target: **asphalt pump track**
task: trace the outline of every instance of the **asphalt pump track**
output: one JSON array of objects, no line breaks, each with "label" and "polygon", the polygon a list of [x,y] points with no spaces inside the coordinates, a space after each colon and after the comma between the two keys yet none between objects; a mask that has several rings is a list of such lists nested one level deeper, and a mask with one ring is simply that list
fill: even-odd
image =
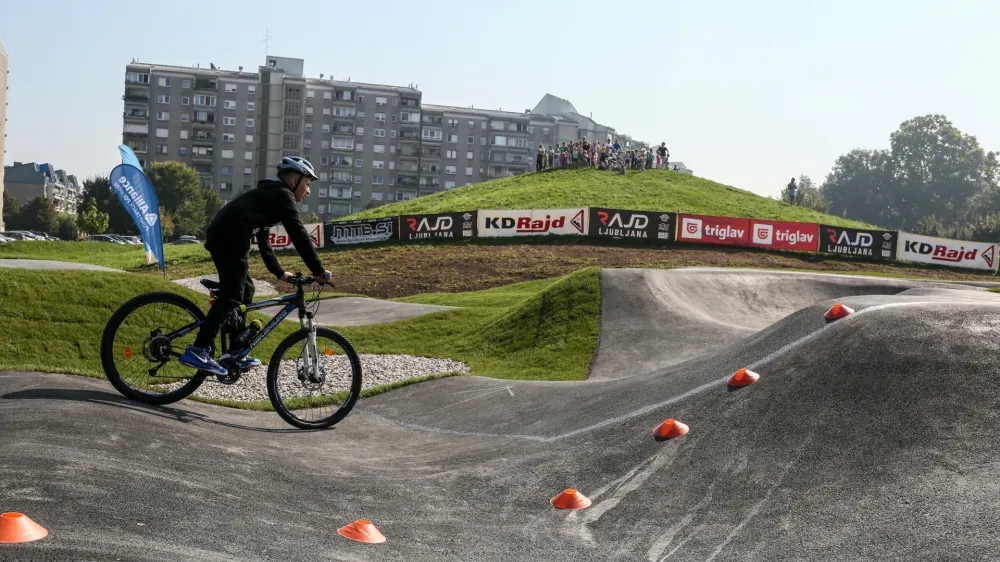
[{"label": "asphalt pump track", "polygon": [[[1000,297],[981,286],[870,277],[743,270],[683,269],[666,271],[603,270],[601,332],[590,381],[553,383],[455,377],[416,384],[363,400],[347,419],[328,431],[304,432],[287,427],[274,413],[239,411],[186,400],[168,407],[149,407],[123,399],[106,381],[50,374],[0,374],[0,511],[21,511],[50,532],[43,540],[0,546],[0,560],[600,560],[743,560],[992,559],[998,550],[998,444]],[[375,545],[348,540],[336,530],[357,520],[369,520],[387,539]],[[549,501],[568,488],[577,490],[592,502],[580,510],[557,509]],[[653,431],[668,418],[684,423],[690,431],[672,439],[657,438]],[[726,382],[741,367],[760,375],[750,386],[734,387]],[[824,315],[837,302],[855,311],[830,323]]]}]

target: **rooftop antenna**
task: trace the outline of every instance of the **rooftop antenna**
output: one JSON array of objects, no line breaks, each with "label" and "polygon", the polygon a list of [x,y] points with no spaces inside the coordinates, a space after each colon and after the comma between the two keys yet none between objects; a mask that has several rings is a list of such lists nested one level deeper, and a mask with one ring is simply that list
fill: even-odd
[{"label": "rooftop antenna", "polygon": [[265,45],[265,59],[269,54],[269,44],[271,37],[269,34],[269,30],[270,29],[266,28],[265,35],[262,41]]}]

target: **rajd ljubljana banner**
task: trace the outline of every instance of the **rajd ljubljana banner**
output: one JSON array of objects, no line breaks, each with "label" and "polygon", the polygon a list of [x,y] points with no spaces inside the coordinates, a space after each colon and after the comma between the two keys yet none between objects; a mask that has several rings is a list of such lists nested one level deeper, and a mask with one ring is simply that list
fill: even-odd
[{"label": "rajd ljubljana banner", "polygon": [[436,238],[457,239],[467,239],[474,238],[476,234],[476,219],[477,211],[466,211],[453,213],[409,215],[400,215],[399,226],[399,238],[404,241]]},{"label": "rajd ljubljana banner", "polygon": [[147,243],[160,264],[161,270],[165,272],[162,238],[159,217],[158,199],[151,183],[141,170],[130,164],[121,164],[114,168],[109,176],[111,187],[116,194],[141,232],[143,241]]},{"label": "rajd ljubljana banner", "polygon": [[946,265],[957,267],[988,270],[992,271],[996,269],[997,263],[997,244],[983,242],[961,241],[919,235],[900,231],[897,259],[924,263]]},{"label": "rajd ljubljana banner", "polygon": [[676,224],[676,214],[667,212],[634,211],[630,210],[599,208],[591,207],[590,214],[589,235],[596,237],[626,238],[669,242],[673,241]]},{"label": "rajd ljubljana banner", "polygon": [[825,225],[820,225],[820,242],[819,251],[825,253],[883,259],[896,259],[898,234],[894,231],[867,229],[857,229]]}]

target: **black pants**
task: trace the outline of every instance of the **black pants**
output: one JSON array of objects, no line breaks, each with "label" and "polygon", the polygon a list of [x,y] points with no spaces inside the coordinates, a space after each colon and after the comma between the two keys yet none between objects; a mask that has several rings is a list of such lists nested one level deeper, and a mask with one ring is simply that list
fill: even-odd
[{"label": "black pants", "polygon": [[248,253],[242,254],[224,250],[219,250],[211,253],[213,261],[218,272],[220,288],[216,292],[216,302],[211,306],[196,338],[194,346],[203,348],[213,344],[223,322],[234,308],[241,304],[251,304],[255,293],[255,288],[253,282],[248,273]]}]

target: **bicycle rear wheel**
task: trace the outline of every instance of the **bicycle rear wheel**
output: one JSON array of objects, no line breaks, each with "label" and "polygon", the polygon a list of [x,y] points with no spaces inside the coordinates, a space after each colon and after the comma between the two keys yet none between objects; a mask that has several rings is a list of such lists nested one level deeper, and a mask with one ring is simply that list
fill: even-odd
[{"label": "bicycle rear wheel", "polygon": [[172,340],[164,336],[206,317],[195,303],[178,294],[166,292],[154,292],[140,295],[124,303],[109,320],[102,335],[101,358],[105,373],[112,385],[127,398],[148,404],[161,405],[179,401],[193,393],[204,381],[207,373],[180,364],[170,352],[182,353],[188,344],[194,341],[196,330]]},{"label": "bicycle rear wheel", "polygon": [[313,347],[308,329],[301,329],[285,338],[277,347],[268,365],[267,384],[268,395],[276,411],[287,423],[302,429],[321,429],[330,427],[342,420],[352,409],[359,397],[362,386],[362,372],[359,356],[344,336],[334,330],[317,326],[315,343]]}]

